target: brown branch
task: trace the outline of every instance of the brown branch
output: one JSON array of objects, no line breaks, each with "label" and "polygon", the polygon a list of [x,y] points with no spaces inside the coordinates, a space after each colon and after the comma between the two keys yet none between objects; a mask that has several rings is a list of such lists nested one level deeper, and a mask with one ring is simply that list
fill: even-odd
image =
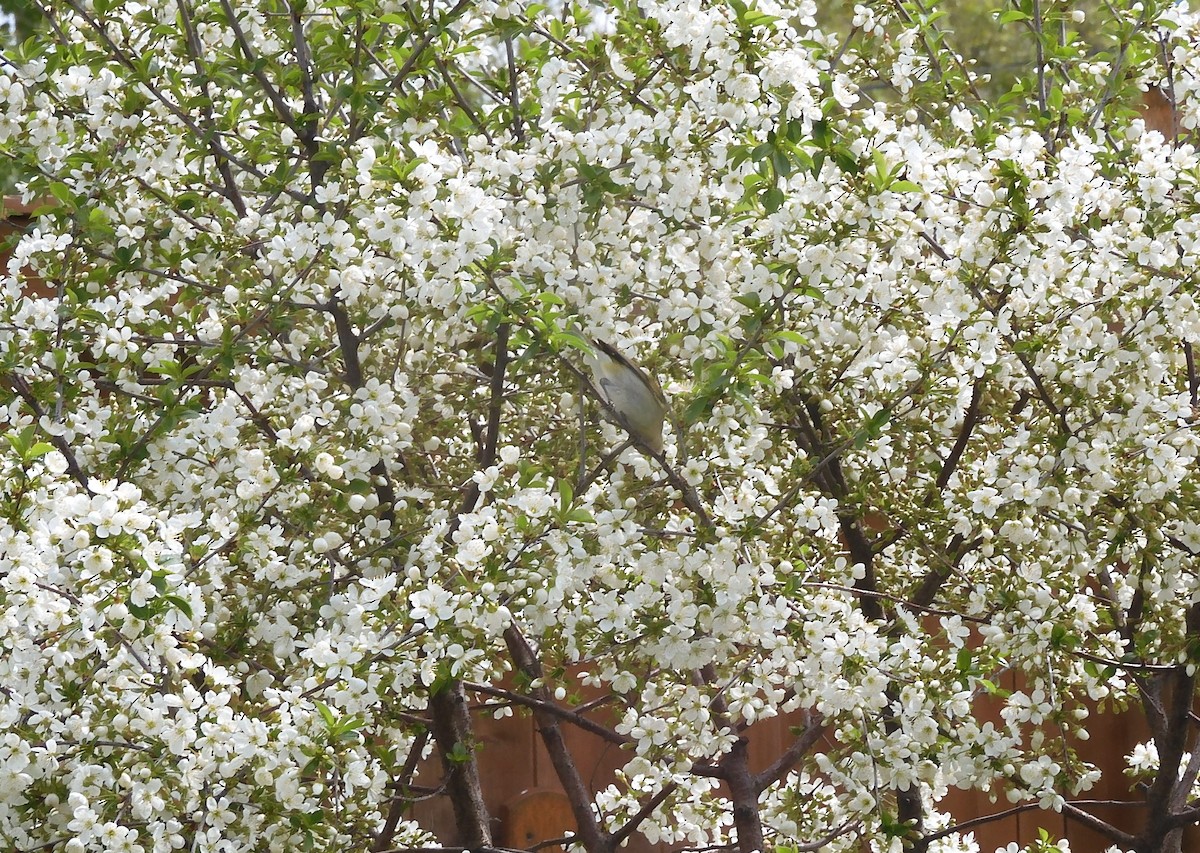
[{"label": "brown branch", "polygon": [[482,793],[475,754],[471,723],[461,682],[453,681],[430,693],[429,702],[431,714],[430,728],[442,760],[446,791],[452,807],[458,837],[471,849],[490,846],[492,842],[491,833],[491,819]]},{"label": "brown branch", "polygon": [[[403,65],[391,79],[389,83],[389,88],[396,91],[411,72],[429,45],[442,30],[440,26],[429,26],[421,41],[413,50]],[[445,14],[445,20],[455,19],[465,9],[472,4],[472,0],[461,0]]]},{"label": "brown branch", "polygon": [[1109,839],[1113,843],[1126,848],[1136,845],[1136,838],[1122,831],[1102,820],[1069,803],[1063,803],[1062,813]]},{"label": "brown branch", "polygon": [[803,843],[789,843],[789,848],[800,853],[815,853],[822,850],[835,840],[848,832],[856,829],[861,825],[861,821],[855,820],[849,820],[829,831],[823,838],[816,841]]},{"label": "brown branch", "polygon": [[621,827],[611,835],[611,842],[614,850],[620,846],[637,828],[640,824],[658,809],[666,799],[672,795],[678,787],[678,783],[672,782],[665,786],[646,802],[639,811],[635,814]]},{"label": "brown branch", "polygon": [[[19,396],[32,411],[36,423],[40,423],[46,417],[46,413],[41,406],[28,383],[24,378],[13,372],[0,375],[0,387],[6,386]],[[81,467],[72,449],[63,436],[48,434],[49,441],[65,459],[68,471],[84,490],[90,494],[89,479]]]},{"label": "brown branch", "polygon": [[180,0],[177,4],[190,57],[195,68],[204,94],[201,110],[207,123],[207,133],[200,139],[208,139],[211,152],[225,188],[224,195],[241,217],[246,217],[247,209],[237,184],[228,158],[223,155],[220,146],[216,145],[217,130],[212,108],[213,99],[208,79],[208,73],[202,64],[203,52],[187,0]]},{"label": "brown branch", "polygon": [[849,552],[852,564],[863,565],[863,576],[855,581],[853,586],[859,601],[859,606],[866,618],[873,621],[882,621],[886,616],[877,593],[877,586],[873,563],[874,551],[856,514],[852,512],[838,513],[842,537]]},{"label": "brown branch", "polygon": [[[592,796],[571,754],[559,725],[559,718],[542,707],[534,707],[533,712],[537,726],[556,773],[566,795],[576,822],[579,841],[589,853],[610,853],[614,848],[611,835],[604,831],[592,807]],[[543,669],[532,647],[514,623],[505,630],[504,637],[511,657],[517,669],[534,684],[539,684],[543,678]],[[544,705],[549,703],[549,692],[543,685],[530,688],[531,695]]]},{"label": "brown branch", "polygon": [[286,101],[266,76],[259,63],[257,54],[249,40],[240,26],[235,10],[229,0],[220,0],[226,15],[227,22],[246,60],[250,63],[251,73],[262,89],[263,93],[274,109],[276,115],[285,125],[300,133],[294,116]]},{"label": "brown branch", "polygon": [[783,778],[790,770],[816,743],[826,731],[826,722],[819,717],[807,723],[804,730],[782,754],[769,766],[754,777],[754,784],[760,793]]},{"label": "brown branch", "polygon": [[[431,727],[447,772],[447,787],[460,837],[473,848],[490,845],[490,819],[483,799],[473,745],[469,743],[471,724],[462,681],[454,680],[442,689],[430,695]],[[487,433],[478,451],[477,459],[481,467],[491,466],[496,459],[503,397],[503,386],[508,360],[508,324],[501,324],[497,331],[495,362],[491,379],[491,395]],[[472,480],[443,539],[448,546],[464,514],[473,510],[480,494],[478,484]]]},{"label": "brown branch", "polygon": [[961,429],[948,457],[943,464],[936,481],[936,485],[939,490],[945,489],[966,448],[972,433],[979,420],[979,412],[985,384],[985,377],[980,377],[975,381],[972,391],[972,397],[965,414]]},{"label": "brown branch", "polygon": [[[1200,821],[1200,807],[1195,807],[1170,815],[1167,820],[1170,827],[1175,828],[1184,827]],[[1139,803],[1134,803],[1134,805],[1142,805]]]},{"label": "brown branch", "polygon": [[1198,379],[1193,348],[1190,342],[1185,341],[1183,345],[1186,362],[1190,403],[1193,408],[1200,406],[1200,377]]},{"label": "brown branch", "polygon": [[[976,827],[1015,816],[1024,812],[1042,808],[1039,802],[1028,802],[1003,811],[966,820],[937,831],[926,834],[917,842],[916,850],[921,853],[933,842],[952,835],[968,831]],[[1102,805],[1106,806],[1123,805],[1139,806],[1139,803],[1099,801],[1077,801],[1077,804],[1064,804],[1064,811],[1069,817],[1087,825],[1123,847],[1129,847],[1134,843],[1135,838],[1114,828],[1078,808],[1079,805]]]},{"label": "brown branch", "polygon": [[[80,16],[103,42],[113,58],[126,68],[134,73],[139,83],[198,139],[207,141],[211,150],[246,172],[264,180],[269,178],[251,163],[236,157],[217,142],[217,136],[208,134],[195,123],[188,112],[166,97],[149,78],[143,76],[137,63],[112,40],[105,28],[97,19],[90,15],[79,0],[69,0],[69,4],[74,12]],[[295,197],[294,193],[289,191],[289,195]]]},{"label": "brown branch", "polygon": [[[490,400],[486,430],[479,441],[476,457],[479,468],[484,469],[494,464],[497,457],[501,416],[504,399],[503,389],[509,358],[508,346],[510,323],[501,323],[496,330],[496,352],[490,380]],[[457,512],[447,528],[444,541],[449,543],[460,524],[462,515],[474,510],[481,494],[479,484],[472,479],[466,486]]]},{"label": "brown branch", "polygon": [[479,847],[445,846],[411,847],[391,848],[381,853],[529,853],[526,849],[484,845]]},{"label": "brown branch", "polygon": [[361,388],[364,382],[358,350],[359,340],[353,329],[349,316],[341,300],[335,296],[325,307],[332,316],[344,365],[346,383],[355,390]]},{"label": "brown branch", "polygon": [[551,714],[579,728],[597,736],[609,743],[620,746],[632,743],[632,739],[616,732],[591,720],[574,710],[561,707],[548,699],[544,700],[484,684],[464,681],[464,686],[467,690],[506,700],[533,710]]},{"label": "brown branch", "polygon": [[[721,757],[717,765],[718,777],[724,781],[730,796],[739,853],[753,853],[764,849],[764,835],[758,800],[761,790],[757,785],[758,779],[750,770],[748,740],[744,735],[738,737],[728,752]],[[729,717],[728,705],[719,689],[715,666],[710,663],[701,668],[694,677],[710,687],[718,688],[710,703],[714,728],[734,731],[735,727]]]},{"label": "brown branch", "polygon": [[409,750],[405,763],[393,785],[401,791],[401,795],[392,800],[385,822],[370,849],[372,853],[380,853],[387,848],[393,837],[405,810],[412,801],[410,797],[411,782],[429,737],[429,730],[423,729],[416,736]]},{"label": "brown branch", "polygon": [[[1188,724],[1195,693],[1196,677],[1189,674],[1187,666],[1177,666],[1172,673],[1160,677],[1155,681],[1164,688],[1169,687],[1171,696],[1163,698],[1161,729],[1153,734],[1159,754],[1159,769],[1146,795],[1149,812],[1145,827],[1139,837],[1149,848],[1158,849],[1166,835],[1172,831],[1172,802],[1176,800],[1176,787],[1180,784],[1179,771],[1182,757],[1187,747]],[[1200,604],[1193,604],[1188,610],[1186,621],[1189,636],[1196,637],[1200,632]],[[1160,698],[1164,691],[1159,690]]]},{"label": "brown branch", "polygon": [[513,134],[518,144],[523,145],[525,141],[525,136],[520,103],[519,90],[513,45],[511,36],[505,36],[505,43],[509,81],[509,99],[513,114],[512,121]]}]

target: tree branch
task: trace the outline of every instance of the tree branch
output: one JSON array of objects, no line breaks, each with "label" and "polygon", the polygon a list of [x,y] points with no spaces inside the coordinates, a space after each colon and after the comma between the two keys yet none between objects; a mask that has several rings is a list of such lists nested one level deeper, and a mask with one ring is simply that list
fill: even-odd
[{"label": "tree branch", "polygon": [[548,698],[540,699],[489,685],[471,682],[464,682],[465,688],[470,691],[506,700],[534,710],[551,714],[614,745],[621,746],[631,743],[632,739],[597,723],[578,713],[558,705]]},{"label": "tree branch", "polygon": [[790,770],[816,743],[826,731],[826,722],[818,716],[815,720],[809,720],[804,730],[782,754],[766,769],[755,775],[754,784],[760,793],[783,778]]},{"label": "tree branch", "polygon": [[541,705],[532,709],[538,729],[560,782],[568,799],[576,823],[579,840],[589,853],[606,853],[613,849],[612,838],[603,829],[592,807],[592,796],[575,763],[559,727],[558,716],[546,710],[544,706],[550,703],[549,691],[541,683],[544,675],[542,667],[529,643],[516,625],[512,624],[503,632],[510,656],[518,670],[533,683],[540,686],[531,687],[530,693]]},{"label": "tree branch", "polygon": [[[40,423],[47,416],[26,380],[14,372],[0,375],[0,386],[5,385],[18,395],[31,410],[41,431]],[[68,471],[84,490],[90,494],[89,479],[81,467],[72,449],[62,435],[46,434],[50,442],[65,459]]]},{"label": "tree branch", "polygon": [[491,845],[491,821],[480,785],[470,718],[461,681],[451,681],[439,689],[431,692],[429,699],[431,715],[430,728],[442,760],[446,791],[452,807],[459,840],[472,850]]},{"label": "tree branch", "polygon": [[380,853],[387,848],[393,837],[405,810],[412,801],[407,795],[411,781],[429,738],[428,730],[422,729],[416,736],[410,748],[404,765],[397,778],[393,780],[393,784],[402,794],[391,801],[385,822],[371,847],[371,853]]}]

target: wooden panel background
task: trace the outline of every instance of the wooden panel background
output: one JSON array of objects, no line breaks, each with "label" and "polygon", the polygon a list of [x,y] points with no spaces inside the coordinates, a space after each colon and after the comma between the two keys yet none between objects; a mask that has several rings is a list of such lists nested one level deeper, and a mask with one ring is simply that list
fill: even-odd
[{"label": "wooden panel background", "polygon": [[[517,716],[499,720],[486,717],[478,718],[476,733],[481,745],[478,756],[481,777],[490,813],[495,816],[493,832],[497,845],[525,848],[560,837],[574,826],[569,809],[531,716]],[[1129,832],[1137,832],[1141,823],[1140,796],[1132,790],[1124,773],[1124,756],[1149,736],[1138,714],[1096,714],[1092,717],[1088,741],[1074,744],[1079,754],[1103,770],[1101,782],[1081,798],[1128,803],[1132,805],[1088,808],[1091,813]],[[1054,812],[1032,809],[972,828],[981,850],[989,853],[1014,841],[1026,844],[1036,840],[1042,827],[1055,837],[1069,839],[1073,853],[1102,853],[1111,846],[1102,836]],[[607,786],[625,757],[619,749],[566,724],[562,729],[578,765],[594,792]],[[752,767],[757,771],[768,765],[791,739],[788,728],[801,722],[784,717],[760,722],[749,731]],[[1004,812],[1012,808],[1001,792],[994,803],[982,792],[952,790],[938,806],[960,822]],[[442,844],[457,844],[448,803],[443,798],[421,802],[409,814],[437,833]],[[654,845],[635,835],[624,849],[634,853],[665,853],[671,849],[668,845]],[[441,779],[438,761],[431,759],[423,764],[417,783],[433,787]],[[1200,850],[1200,830],[1193,826],[1186,834],[1183,850]],[[1015,679],[1009,675],[1005,688],[1016,689]]]}]

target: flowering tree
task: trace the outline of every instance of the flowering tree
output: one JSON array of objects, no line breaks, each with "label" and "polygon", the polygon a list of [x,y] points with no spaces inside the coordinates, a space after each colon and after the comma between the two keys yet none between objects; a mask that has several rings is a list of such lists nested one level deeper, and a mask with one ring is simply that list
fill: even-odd
[{"label": "flowering tree", "polygon": [[[1003,11],[996,25],[1023,29],[1039,59],[1008,96],[989,103],[929,6],[885,1],[857,8],[851,33],[821,33],[811,3],[587,3],[174,0],[61,0],[45,8],[46,31],[0,59],[0,150],[22,163],[24,199],[45,205],[13,248],[0,301],[0,639],[0,841],[17,850],[378,850],[435,845],[428,829],[404,818],[419,757],[439,756],[461,846],[492,845],[470,705],[533,714],[577,820],[576,847],[608,853],[630,837],[752,850],[976,850],[970,831],[938,807],[950,788],[990,791],[1016,808],[1054,809],[1138,853],[1180,850],[1183,827],[1200,820],[1194,702],[1200,646],[1200,498],[1194,478],[1200,327],[1194,276],[1200,236],[1196,150],[1144,131],[1131,106],[1146,82],[1172,93],[1186,128],[1200,119],[1200,23],[1180,6],[1111,3],[1099,55],[1078,45],[1069,8],[1036,0]],[[607,338],[662,380],[676,418],[662,454],[627,438],[583,367],[590,337]],[[1145,792],[1130,827],[1101,821],[1086,798],[1099,772],[1075,751],[1092,712],[1138,709],[1154,735],[1129,761]],[[623,747],[627,761],[613,786],[592,791],[562,733],[573,726]],[[792,738],[766,769],[750,766],[745,729],[790,713]]]}]

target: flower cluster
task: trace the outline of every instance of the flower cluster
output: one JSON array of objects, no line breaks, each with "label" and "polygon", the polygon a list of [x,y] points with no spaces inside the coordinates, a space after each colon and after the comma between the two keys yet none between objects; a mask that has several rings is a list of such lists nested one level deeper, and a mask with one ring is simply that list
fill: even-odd
[{"label": "flower cluster", "polygon": [[[25,163],[24,199],[41,207],[0,276],[0,672],[0,840],[7,848],[116,851],[342,849],[424,844],[435,826],[398,818],[420,765],[454,800],[460,831],[476,801],[454,793],[487,753],[442,702],[473,690],[501,717],[516,708],[623,745],[622,767],[589,793],[593,844],[637,831],[653,842],[885,849],[923,835],[930,850],[976,850],[945,807],[955,788],[1078,815],[1072,800],[1100,779],[1099,758],[1077,751],[1098,706],[1145,702],[1159,729],[1129,762],[1168,803],[1200,776],[1146,678],[1191,696],[1200,631],[1198,454],[1197,149],[1149,130],[1127,107],[1143,85],[1171,80],[1184,127],[1196,124],[1200,73],[1196,15],[1137,6],[1113,20],[1114,56],[1089,57],[1036,22],[1044,67],[996,105],[936,24],[880,2],[856,6],[850,35],[819,30],[814,3],[656,1],[604,4],[313,2],[283,14],[211,0],[50,3],[46,34],[0,57],[0,150]],[[602,411],[583,365],[589,338],[608,339],[662,381],[674,414],[660,458],[640,452]],[[765,770],[752,766],[747,739],[771,724],[787,734]],[[1150,848],[1113,826],[1110,841]]]}]

